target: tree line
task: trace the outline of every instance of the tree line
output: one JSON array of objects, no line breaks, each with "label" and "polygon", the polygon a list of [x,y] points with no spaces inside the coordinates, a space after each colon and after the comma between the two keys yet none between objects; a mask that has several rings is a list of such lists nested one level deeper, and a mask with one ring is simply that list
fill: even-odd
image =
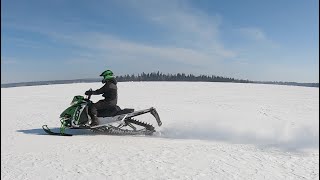
[{"label": "tree line", "polygon": [[317,87],[319,87],[319,83],[303,83],[293,82],[271,81],[255,81],[244,79],[238,79],[227,77],[218,76],[212,75],[200,75],[198,76],[191,74],[180,73],[170,74],[169,73],[165,74],[161,72],[157,71],[159,72],[146,73],[144,72],[140,74],[122,75],[116,77],[118,82],[135,81],[185,81],[206,82],[225,82],[242,83],[246,83],[267,84],[288,85],[296,86]]},{"label": "tree line", "polygon": [[158,71],[158,72],[147,73],[143,73],[135,75],[136,74],[126,75],[121,75],[116,77],[117,81],[121,82],[130,81],[191,81],[212,82],[229,82],[248,83],[253,83],[253,81],[232,78],[212,75],[210,76],[206,75],[202,75],[196,76],[192,74],[179,73],[173,74],[165,74]]}]

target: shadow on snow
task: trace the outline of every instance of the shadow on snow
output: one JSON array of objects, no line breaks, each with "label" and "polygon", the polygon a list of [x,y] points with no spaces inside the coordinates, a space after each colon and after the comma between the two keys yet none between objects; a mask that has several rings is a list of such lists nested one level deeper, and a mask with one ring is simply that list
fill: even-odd
[{"label": "shadow on snow", "polygon": [[[89,130],[83,129],[67,129],[66,128],[65,133],[75,135],[97,135],[97,133],[94,133]],[[17,130],[17,132],[21,132],[26,134],[41,135],[50,135],[48,134],[41,128],[37,128],[35,129],[29,129],[21,130]],[[60,128],[56,127],[54,128],[50,128],[51,131],[56,132],[60,132]]]}]

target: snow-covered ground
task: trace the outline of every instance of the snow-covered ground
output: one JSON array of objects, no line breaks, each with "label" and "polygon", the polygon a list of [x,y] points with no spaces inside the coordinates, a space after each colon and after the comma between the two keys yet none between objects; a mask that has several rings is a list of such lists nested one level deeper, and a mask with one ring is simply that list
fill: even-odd
[{"label": "snow-covered ground", "polygon": [[[253,84],[182,82],[122,82],[118,84],[119,90],[119,106],[123,108],[145,109],[152,106],[156,108],[161,118],[163,125],[154,136],[119,136],[97,135],[76,130],[68,131],[79,134],[71,137],[48,136],[42,131],[41,126],[46,124],[56,130],[60,126],[59,115],[70,103],[74,95],[81,95],[90,88],[96,89],[100,87],[102,83],[90,83],[8,88],[1,90],[1,178],[6,179],[139,179],[319,179],[319,88]],[[155,119],[150,114],[142,115],[139,119],[156,125]],[[102,96],[93,96],[93,101],[99,100]]]}]

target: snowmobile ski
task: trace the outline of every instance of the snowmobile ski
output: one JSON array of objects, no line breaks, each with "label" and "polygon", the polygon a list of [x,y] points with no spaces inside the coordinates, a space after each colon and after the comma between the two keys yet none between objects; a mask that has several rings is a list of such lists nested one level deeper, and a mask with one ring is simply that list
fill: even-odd
[{"label": "snowmobile ski", "polygon": [[50,135],[65,136],[72,136],[72,134],[62,133],[59,132],[59,133],[51,131],[47,126],[48,125],[43,125],[42,127],[45,132]]}]

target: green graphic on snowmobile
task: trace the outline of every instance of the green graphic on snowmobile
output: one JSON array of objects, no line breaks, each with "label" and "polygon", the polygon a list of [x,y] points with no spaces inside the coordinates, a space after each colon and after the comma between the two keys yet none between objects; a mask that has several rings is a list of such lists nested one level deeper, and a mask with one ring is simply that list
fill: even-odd
[{"label": "green graphic on snowmobile", "polygon": [[74,96],[74,97],[71,103],[71,106],[61,113],[60,117],[63,124],[67,127],[71,127],[71,123],[73,122],[75,126],[80,124],[80,114],[86,106],[87,104],[90,105],[90,102],[86,101],[84,97],[79,95],[78,96]]}]

